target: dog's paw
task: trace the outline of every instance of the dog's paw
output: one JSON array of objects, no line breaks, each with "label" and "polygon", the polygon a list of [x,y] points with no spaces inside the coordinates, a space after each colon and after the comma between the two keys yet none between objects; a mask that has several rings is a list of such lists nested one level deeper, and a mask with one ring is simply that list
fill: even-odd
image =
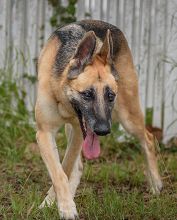
[{"label": "dog's paw", "polygon": [[69,220],[73,220],[78,219],[78,214],[77,212],[75,203],[72,201],[71,203],[71,200],[68,204],[68,202],[62,202],[61,204],[61,201],[58,208],[59,210],[59,212],[61,219]]},{"label": "dog's paw", "polygon": [[54,204],[55,200],[55,197],[50,197],[52,196],[47,195],[41,204],[40,203],[39,209],[41,209],[45,207],[50,207]]},{"label": "dog's paw", "polygon": [[149,180],[151,187],[152,193],[158,195],[159,195],[163,188],[163,184],[161,180],[160,176],[150,176],[149,174]]},{"label": "dog's paw", "polygon": [[152,189],[153,194],[159,195],[163,188],[163,184],[161,180],[160,179],[158,180],[153,184]]}]

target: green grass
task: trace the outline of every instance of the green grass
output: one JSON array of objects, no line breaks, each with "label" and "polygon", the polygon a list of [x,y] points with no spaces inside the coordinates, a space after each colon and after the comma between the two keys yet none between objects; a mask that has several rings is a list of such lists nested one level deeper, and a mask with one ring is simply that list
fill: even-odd
[{"label": "green grass", "polygon": [[[177,219],[177,151],[175,147],[166,150],[162,145],[159,164],[160,170],[164,180],[164,190],[160,196],[156,196],[152,195],[147,184],[144,174],[145,167],[139,144],[133,139],[129,140],[125,143],[120,144],[116,142],[116,138],[119,133],[116,125],[113,125],[113,132],[110,136],[102,138],[102,150],[101,157],[94,161],[84,161],[84,172],[75,199],[80,218],[83,219],[97,220],[130,219],[136,220],[140,219],[155,220],[159,219],[170,220]],[[0,145],[0,219],[10,220],[31,219],[50,219],[54,220],[59,218],[57,209],[55,204],[53,207],[40,210],[38,208],[51,184],[51,181],[44,165],[39,155],[34,149],[32,150],[30,143],[35,142],[35,129],[29,124],[29,113],[26,109],[24,101],[25,93],[23,89],[19,91],[15,82],[7,77],[3,77],[5,73],[1,72],[0,87],[0,135],[1,133]],[[58,143],[63,152],[66,141],[63,132],[60,132]]]}]

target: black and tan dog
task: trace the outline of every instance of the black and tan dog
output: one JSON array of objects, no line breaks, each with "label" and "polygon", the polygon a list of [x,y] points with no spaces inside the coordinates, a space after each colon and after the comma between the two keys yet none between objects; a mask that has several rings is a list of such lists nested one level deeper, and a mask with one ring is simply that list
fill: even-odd
[{"label": "black and tan dog", "polygon": [[[147,163],[147,173],[150,184],[154,193],[159,193],[162,188],[162,183],[158,171],[153,136],[145,129],[144,120],[140,106],[138,94],[138,81],[130,50],[123,34],[117,27],[101,21],[85,20],[62,27],[55,31],[48,41],[41,53],[38,65],[38,77],[39,81],[37,101],[36,105],[37,137],[41,155],[45,163],[52,180],[53,186],[49,189],[48,194],[40,207],[50,206],[56,198],[60,215],[65,219],[74,219],[77,215],[76,207],[73,199],[82,174],[81,150],[86,158],[90,159],[98,157],[100,152],[100,148],[98,136],[110,133],[112,120],[120,122],[127,131],[138,138],[141,143]],[[61,165],[55,140],[55,136],[58,130],[64,123],[65,125],[68,144],[65,156]]]}]

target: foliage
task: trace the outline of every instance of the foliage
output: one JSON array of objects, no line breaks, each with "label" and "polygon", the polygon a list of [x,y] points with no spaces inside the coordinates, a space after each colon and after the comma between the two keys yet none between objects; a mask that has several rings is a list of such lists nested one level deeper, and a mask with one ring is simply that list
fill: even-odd
[{"label": "foliage", "polygon": [[[26,93],[23,87],[18,84],[18,79],[13,79],[13,75],[11,71],[5,71],[1,69],[0,72],[0,136],[1,134],[0,143],[0,154],[6,157],[10,157],[12,160],[16,160],[25,148],[25,144],[32,140],[34,134],[34,130],[29,124],[29,118],[30,114],[26,106],[25,101]],[[18,145],[20,152],[14,147]]]},{"label": "foliage", "polygon": [[147,108],[146,111],[146,125],[152,125],[153,117],[153,108]]},{"label": "foliage", "polygon": [[59,27],[57,26],[65,24],[69,23],[77,21],[76,20],[75,14],[76,12],[76,6],[77,0],[68,0],[68,4],[69,5],[65,6],[62,5],[60,0],[48,0],[48,1],[53,7],[53,14],[51,18],[50,17],[50,22],[53,28],[54,27]]}]

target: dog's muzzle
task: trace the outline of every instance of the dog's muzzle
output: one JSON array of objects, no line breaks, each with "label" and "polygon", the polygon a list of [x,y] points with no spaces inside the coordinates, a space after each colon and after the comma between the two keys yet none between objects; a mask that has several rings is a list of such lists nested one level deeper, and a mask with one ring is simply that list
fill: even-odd
[{"label": "dog's muzzle", "polygon": [[100,136],[104,136],[110,133],[111,129],[110,128],[110,123],[104,120],[100,120],[96,122],[94,126],[93,130],[96,134]]}]

